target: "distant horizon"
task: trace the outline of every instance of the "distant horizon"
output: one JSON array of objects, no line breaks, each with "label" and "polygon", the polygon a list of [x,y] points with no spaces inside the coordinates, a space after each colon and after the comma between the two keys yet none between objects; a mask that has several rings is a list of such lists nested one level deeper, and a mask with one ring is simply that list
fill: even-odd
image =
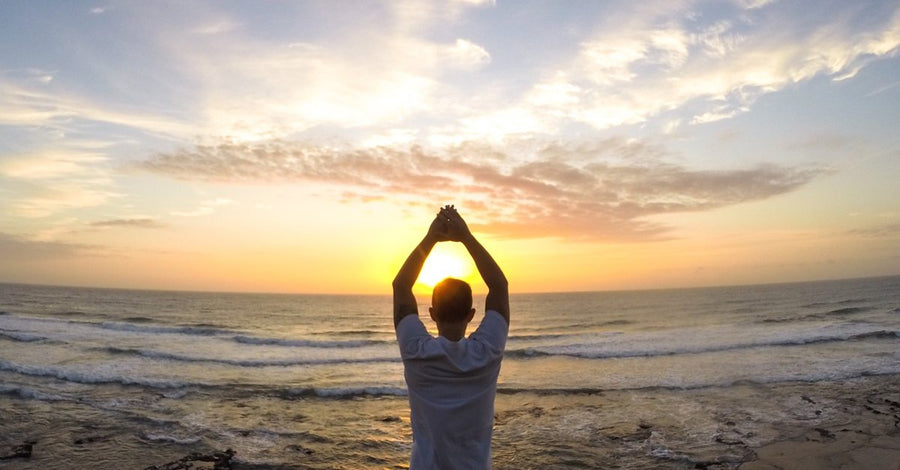
[{"label": "distant horizon", "polygon": [[[12,282],[0,280],[0,285],[57,288],[112,290],[147,292],[163,292],[209,294],[229,294],[303,296],[378,296],[391,297],[389,284],[383,293],[348,293],[326,292],[299,292],[252,291],[200,290],[160,288],[119,287],[101,286],[44,284],[24,282]],[[576,294],[655,291],[728,288],[780,285],[822,283],[900,277],[900,273],[892,274],[839,278],[829,278],[745,284],[731,284],[680,286],[643,287],[627,289],[606,289],[562,291],[511,291],[510,295]],[[418,286],[416,290],[417,296],[426,291]],[[486,292],[475,291],[474,296],[483,296]],[[427,301],[431,300],[423,297],[420,301]]]}]

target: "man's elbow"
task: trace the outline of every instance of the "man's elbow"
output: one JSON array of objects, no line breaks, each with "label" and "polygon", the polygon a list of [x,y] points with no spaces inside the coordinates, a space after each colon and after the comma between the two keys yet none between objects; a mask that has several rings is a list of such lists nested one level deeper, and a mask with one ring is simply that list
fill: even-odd
[{"label": "man's elbow", "polygon": [[407,282],[399,278],[395,278],[392,282],[392,287],[394,291],[411,290],[412,286]]},{"label": "man's elbow", "polygon": [[508,281],[504,275],[499,275],[496,279],[492,279],[490,284],[488,286],[490,290],[502,291],[503,292],[508,292]]}]

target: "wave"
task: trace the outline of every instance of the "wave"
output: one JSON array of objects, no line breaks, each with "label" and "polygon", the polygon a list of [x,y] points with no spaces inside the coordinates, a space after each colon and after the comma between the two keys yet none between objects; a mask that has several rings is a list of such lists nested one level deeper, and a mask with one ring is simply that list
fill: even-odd
[{"label": "wave", "polygon": [[551,395],[584,395],[601,394],[612,391],[678,391],[745,386],[782,384],[801,383],[813,383],[843,381],[858,378],[888,376],[900,374],[900,370],[893,370],[879,371],[862,371],[846,373],[810,375],[804,378],[799,378],[792,376],[783,376],[761,377],[753,379],[742,379],[729,381],[688,383],[675,385],[671,384],[625,386],[619,387],[597,387],[549,388],[507,387],[500,385],[497,389],[497,394],[509,395],[522,394]]},{"label": "wave", "polygon": [[[48,318],[22,317],[13,317],[30,322],[52,324],[75,325],[91,328],[98,328],[106,330],[137,333],[150,335],[167,334],[208,337],[227,337],[232,341],[247,345],[293,347],[298,348],[354,348],[395,343],[395,340],[361,339],[327,340],[273,338],[253,336],[248,334],[234,335],[236,331],[219,326],[205,323],[186,325],[169,326],[154,324],[156,320],[146,317],[128,317],[121,321],[112,321],[96,322],[76,320],[64,320]],[[31,341],[46,340],[50,338],[36,336],[32,339],[25,333],[16,332],[11,336],[12,330],[0,329],[0,334],[16,341]]]},{"label": "wave", "polygon": [[825,302],[814,302],[805,304],[801,307],[806,308],[815,308],[827,306],[839,305],[843,305],[854,304],[862,302],[865,302],[869,299],[859,298],[851,298],[849,299],[844,299],[835,301]]},{"label": "wave", "polygon": [[0,384],[0,394],[13,396],[18,398],[45,401],[68,401],[71,399],[58,395],[50,394],[39,391],[29,387],[14,385]]},{"label": "wave", "polygon": [[[804,378],[797,378],[791,375],[783,376],[760,377],[752,380],[744,379],[730,381],[669,384],[623,386],[613,387],[521,387],[498,384],[497,393],[506,395],[525,394],[550,395],[577,395],[600,394],[611,391],[670,390],[678,391],[719,387],[731,387],[745,385],[759,385],[783,383],[814,383],[826,381],[838,381],[856,378],[896,375],[900,370],[892,369],[881,371],[862,371],[832,374],[814,374]],[[331,399],[339,399],[393,397],[408,396],[408,390],[403,387],[375,386],[319,388],[314,387],[289,389],[282,392],[282,398],[289,399],[313,397]]]},{"label": "wave", "polygon": [[95,316],[93,315],[106,316],[102,314],[94,314],[86,312],[75,310],[68,310],[66,311],[57,311],[53,312],[53,315],[64,316]]},{"label": "wave", "polygon": [[12,315],[13,319],[34,323],[73,325],[116,331],[156,334],[177,334],[201,336],[212,336],[233,334],[234,331],[211,325],[188,325],[168,326],[148,324],[157,321],[147,317],[132,317],[126,318],[121,321],[104,321],[100,322],[81,320],[74,320]]},{"label": "wave", "polygon": [[121,320],[125,321],[123,322],[136,323],[151,323],[157,320],[148,317],[138,316],[135,316],[131,317],[127,317]]},{"label": "wave", "polygon": [[323,330],[311,333],[316,335],[339,336],[370,336],[388,333],[393,334],[393,330],[389,331],[385,330],[355,329],[345,329],[335,330]]},{"label": "wave", "polygon": [[9,330],[0,329],[0,338],[18,342],[38,342],[47,340],[48,338],[32,334]]},{"label": "wave", "polygon": [[242,367],[265,367],[269,366],[280,367],[285,367],[303,365],[319,365],[332,364],[355,363],[400,362],[400,357],[337,358],[307,359],[302,358],[292,359],[262,359],[256,360],[216,358],[192,356],[153,350],[130,348],[106,347],[98,349],[110,354],[140,356],[155,359],[169,360],[181,362],[190,362],[213,363]]},{"label": "wave", "polygon": [[287,390],[284,394],[286,398],[303,397],[338,398],[368,397],[389,396],[407,396],[407,388],[384,386],[368,386],[366,387],[344,387],[322,388],[311,387],[307,388],[295,388]]},{"label": "wave", "polygon": [[554,334],[535,334],[513,335],[508,336],[507,340],[510,341],[516,340],[517,341],[533,341],[571,337],[575,335],[564,333],[556,333]]},{"label": "wave", "polygon": [[193,384],[177,380],[159,379],[144,377],[134,377],[122,375],[114,375],[99,373],[91,371],[80,371],[51,366],[35,366],[18,364],[0,359],[0,370],[14,372],[23,375],[39,377],[49,377],[71,382],[86,384],[106,384],[137,385],[157,389],[183,388],[192,385],[198,385],[203,386],[207,384]]},{"label": "wave", "polygon": [[191,437],[180,437],[164,434],[146,433],[141,436],[146,440],[154,442],[167,442],[182,445],[187,445],[194,444],[200,441],[200,437],[195,436]]},{"label": "wave", "polygon": [[869,307],[844,307],[827,312],[826,315],[846,315],[865,312],[872,309]]},{"label": "wave", "polygon": [[381,344],[393,343],[395,341],[369,340],[337,340],[325,341],[319,340],[287,339],[256,337],[243,335],[232,336],[233,341],[244,344],[259,345],[267,345],[291,347],[330,348],[351,348]]},{"label": "wave", "polygon": [[123,331],[158,334],[177,334],[203,336],[214,336],[232,333],[232,332],[221,328],[202,326],[203,327],[191,326],[152,326],[133,323],[117,322],[104,322],[99,324],[100,328],[117,331]]},{"label": "wave", "polygon": [[578,344],[516,349],[505,351],[504,356],[514,358],[525,358],[555,356],[563,356],[590,359],[609,359],[618,358],[667,356],[689,354],[697,354],[763,347],[784,347],[831,342],[856,341],[871,339],[893,339],[900,338],[900,331],[878,330],[864,333],[803,338],[794,338],[777,341],[749,341],[744,343],[703,346],[687,346],[666,348],[658,346],[651,349],[598,350],[597,347],[603,347],[604,343]]}]

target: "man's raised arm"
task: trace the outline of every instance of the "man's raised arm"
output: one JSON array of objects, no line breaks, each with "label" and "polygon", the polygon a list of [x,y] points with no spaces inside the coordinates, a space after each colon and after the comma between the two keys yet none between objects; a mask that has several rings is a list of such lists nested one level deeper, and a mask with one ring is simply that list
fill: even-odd
[{"label": "man's raised arm", "polygon": [[451,239],[461,242],[466,248],[473,260],[481,276],[488,288],[488,292],[485,302],[485,311],[493,310],[499,313],[509,325],[510,318],[508,282],[504,274],[499,266],[488,252],[473,235],[465,222],[452,205],[442,210],[442,214],[448,216],[450,235]]},{"label": "man's raised arm", "polygon": [[449,221],[443,208],[431,225],[427,233],[423,239],[410,254],[400,269],[392,283],[394,311],[393,315],[395,328],[406,315],[418,315],[417,303],[412,291],[412,288],[422,269],[424,262],[437,242],[448,240],[447,233]]}]

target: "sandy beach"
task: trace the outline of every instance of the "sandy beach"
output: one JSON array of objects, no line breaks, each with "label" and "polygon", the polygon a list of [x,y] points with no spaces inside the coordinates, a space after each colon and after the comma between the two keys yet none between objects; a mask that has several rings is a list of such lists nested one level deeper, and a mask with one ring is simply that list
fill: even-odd
[{"label": "sandy beach", "polygon": [[[755,384],[685,390],[652,390],[557,394],[518,393],[497,395],[493,448],[495,468],[503,470],[542,468],[713,469],[768,470],[783,469],[898,470],[900,465],[900,380],[897,376],[876,376],[839,382]],[[405,468],[409,445],[408,410],[405,397],[355,398],[337,401],[306,397],[292,401],[273,413],[293,413],[296,424],[286,449],[294,456],[292,463],[259,465],[244,461],[241,456],[260,442],[252,433],[236,437],[233,457],[210,442],[153,441],[140,424],[108,421],[74,422],[72,409],[4,396],[1,401],[5,416],[0,449],[0,469],[128,468],[145,469],[221,468],[254,469]],[[14,456],[26,442],[33,444],[30,457]],[[253,401],[241,405],[252,411]],[[256,416],[261,425],[267,416]]]}]

